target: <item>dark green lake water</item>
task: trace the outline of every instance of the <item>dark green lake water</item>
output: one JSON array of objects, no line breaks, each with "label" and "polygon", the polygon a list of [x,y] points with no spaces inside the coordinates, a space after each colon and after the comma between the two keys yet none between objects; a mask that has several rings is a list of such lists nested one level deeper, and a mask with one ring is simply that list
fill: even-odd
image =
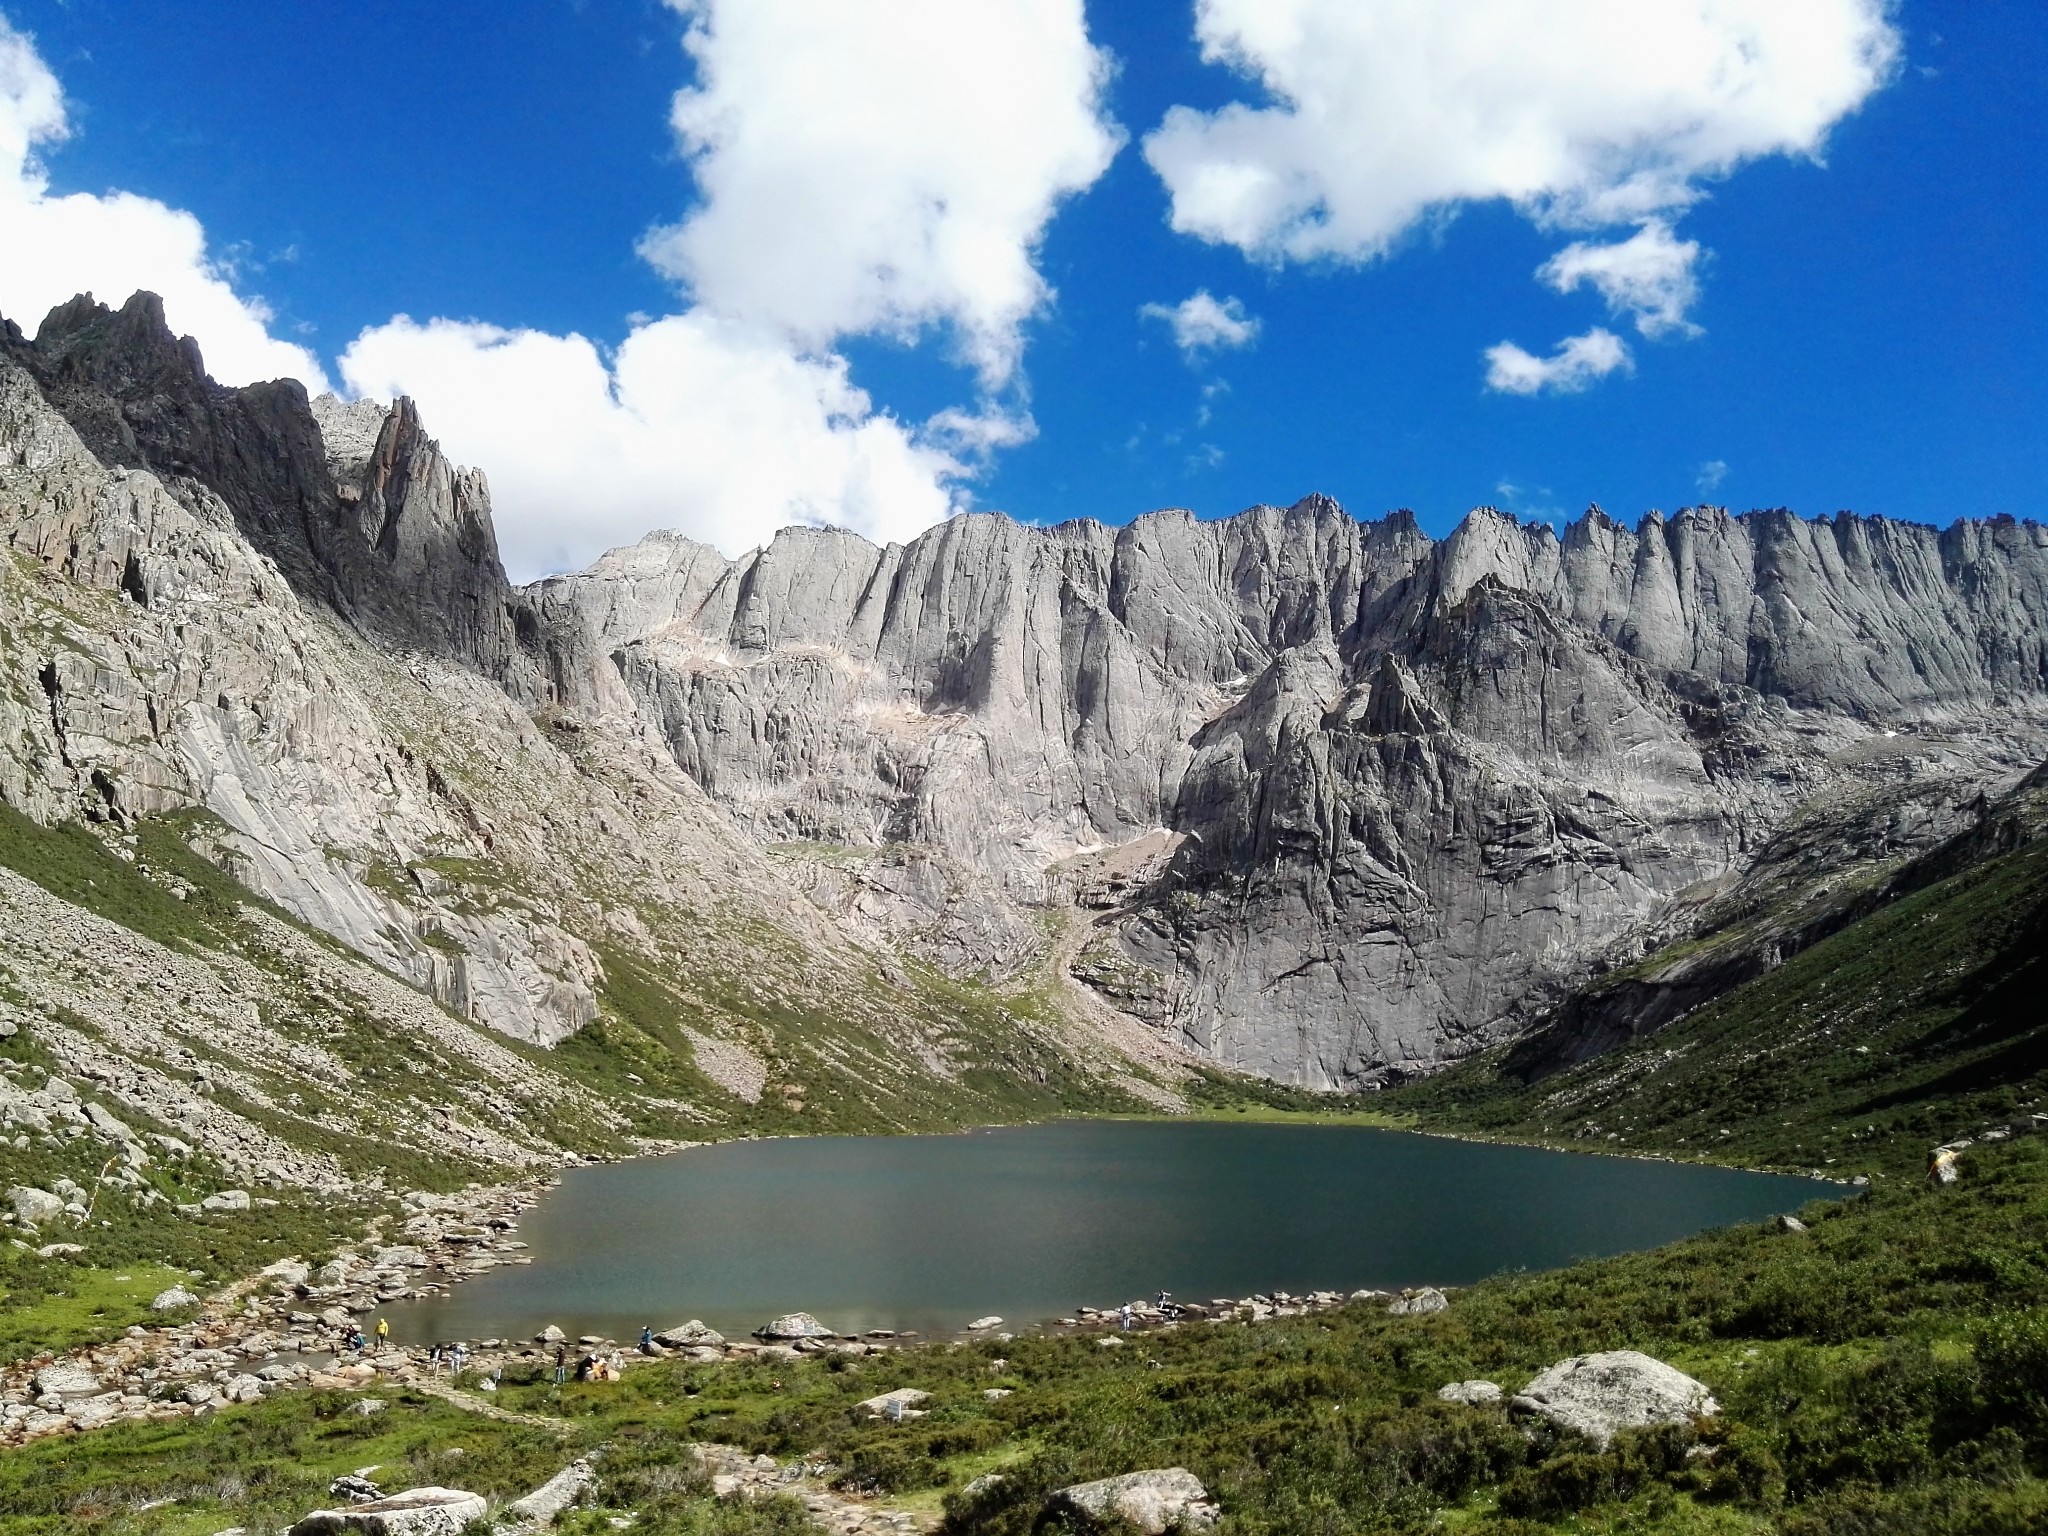
[{"label": "dark green lake water", "polygon": [[694,1317],[736,1337],[789,1310],[808,1310],[842,1332],[882,1327],[946,1333],[991,1313],[1016,1326],[1168,1290],[1189,1301],[1266,1291],[1465,1284],[1504,1270],[1550,1268],[1580,1258],[1646,1248],[1713,1226],[1755,1220],[1846,1191],[1818,1181],[1610,1157],[1549,1152],[1342,1126],[1076,1121],[948,1136],[815,1138],[730,1143],[616,1165],[577,1169],[520,1224],[536,1262],[466,1281],[445,1296],[389,1309],[393,1330],[405,1340],[531,1336],[547,1324],[626,1339]]}]

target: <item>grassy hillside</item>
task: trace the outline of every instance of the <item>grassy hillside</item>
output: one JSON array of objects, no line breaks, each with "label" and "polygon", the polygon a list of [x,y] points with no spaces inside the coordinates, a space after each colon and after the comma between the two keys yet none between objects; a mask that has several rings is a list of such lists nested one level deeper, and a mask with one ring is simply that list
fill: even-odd
[{"label": "grassy hillside", "polygon": [[[251,893],[190,846],[214,825],[201,812],[119,826],[43,825],[0,803],[0,866],[58,899],[47,915],[0,909],[0,1015],[14,1027],[0,1039],[0,1101],[62,1077],[84,1100],[109,1103],[138,1136],[177,1136],[191,1152],[151,1156],[131,1188],[101,1182],[118,1163],[118,1143],[65,1126],[0,1136],[0,1189],[70,1180],[97,1193],[90,1222],[60,1221],[28,1243],[0,1213],[0,1246],[0,1361],[107,1337],[143,1320],[167,1272],[212,1287],[291,1254],[317,1261],[359,1237],[365,1222],[406,1189],[446,1190],[531,1176],[564,1156],[621,1157],[665,1142],[769,1134],[921,1131],[1141,1107],[1100,1068],[1064,1051],[1050,1022],[1033,1021],[1041,1005],[906,963],[894,992],[951,1054],[910,1058],[870,1026],[876,999],[847,997],[845,1012],[799,1005],[756,973],[667,971],[623,946],[605,950],[599,1020],[552,1050],[504,1039],[452,1013]],[[228,1161],[229,1138],[207,1139],[136,1093],[111,1090],[132,1068],[329,1169],[326,1189],[251,1157]],[[755,1101],[724,1090],[700,1069],[689,1028],[708,1038],[710,1015],[742,1022],[769,1080]],[[191,1214],[205,1194],[246,1185],[260,1197],[247,1212]],[[83,1254],[37,1255],[52,1240],[85,1245]],[[479,1134],[422,1136],[421,1127],[453,1124]],[[693,932],[688,914],[669,914],[671,932]],[[744,940],[763,953],[773,934]]]},{"label": "grassy hillside", "polygon": [[1382,1108],[1412,1113],[1432,1127],[1473,1133],[1851,1175],[1896,1179],[1918,1177],[1934,1144],[2015,1122],[2048,1105],[2048,839],[1971,866],[1835,934],[1771,972],[1651,1035],[1576,1068],[1524,1084],[1503,1069],[1513,1048],[1500,1048],[1433,1079],[1385,1096]]}]

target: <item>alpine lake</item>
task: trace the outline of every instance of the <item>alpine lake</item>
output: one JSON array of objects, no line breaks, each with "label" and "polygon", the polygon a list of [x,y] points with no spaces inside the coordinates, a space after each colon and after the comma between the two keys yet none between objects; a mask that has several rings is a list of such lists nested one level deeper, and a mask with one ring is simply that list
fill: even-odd
[{"label": "alpine lake", "polygon": [[1838,1183],[1704,1166],[1496,1145],[1345,1125],[1081,1120],[935,1136],[793,1138],[728,1142],[624,1163],[576,1168],[519,1223],[533,1263],[486,1272],[435,1296],[386,1308],[395,1336],[407,1342],[532,1336],[548,1325],[627,1340],[695,1318],[736,1338],[787,1312],[806,1310],[842,1334],[883,1329],[947,1336],[988,1315],[1019,1331],[1091,1305],[1108,1308],[1164,1290],[1187,1302],[1265,1293],[1464,1285],[1502,1271],[1547,1269],[1585,1258],[1652,1247],[1711,1227],[1760,1220],[1850,1192]]}]

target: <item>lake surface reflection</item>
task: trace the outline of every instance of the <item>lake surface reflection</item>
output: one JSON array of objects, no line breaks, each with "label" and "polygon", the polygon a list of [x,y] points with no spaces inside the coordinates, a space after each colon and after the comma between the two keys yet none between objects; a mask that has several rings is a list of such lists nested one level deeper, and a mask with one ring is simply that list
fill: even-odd
[{"label": "lake surface reflection", "polygon": [[1412,1134],[1330,1125],[1074,1121],[946,1136],[815,1138],[728,1143],[658,1158],[576,1170],[520,1224],[536,1262],[466,1281],[447,1295],[389,1309],[393,1329],[404,1340],[530,1336],[547,1324],[626,1339],[696,1317],[735,1337],[788,1310],[807,1310],[841,1332],[884,1327],[946,1333],[993,1313],[1015,1326],[1168,1290],[1188,1301],[1266,1291],[1465,1284],[1505,1270],[1555,1267],[1583,1257],[1647,1248],[1713,1226],[1755,1220],[1844,1192],[1838,1184],[1720,1169],[1461,1142]]}]

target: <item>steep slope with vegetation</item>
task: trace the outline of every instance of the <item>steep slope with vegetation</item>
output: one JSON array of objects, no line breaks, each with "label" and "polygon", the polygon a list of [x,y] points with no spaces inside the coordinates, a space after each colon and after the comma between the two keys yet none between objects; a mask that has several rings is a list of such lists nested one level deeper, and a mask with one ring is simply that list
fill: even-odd
[{"label": "steep slope with vegetation", "polygon": [[1907,864],[1889,880],[1894,899],[1794,954],[1791,959],[1657,1030],[1574,1068],[1537,1075],[1527,1071],[1557,1058],[1541,1034],[1383,1098],[1380,1104],[1442,1129],[1559,1143],[1891,1179],[1917,1177],[1936,1143],[1998,1131],[2048,1109],[2048,837],[2048,769],[1984,812],[1974,827]]}]

